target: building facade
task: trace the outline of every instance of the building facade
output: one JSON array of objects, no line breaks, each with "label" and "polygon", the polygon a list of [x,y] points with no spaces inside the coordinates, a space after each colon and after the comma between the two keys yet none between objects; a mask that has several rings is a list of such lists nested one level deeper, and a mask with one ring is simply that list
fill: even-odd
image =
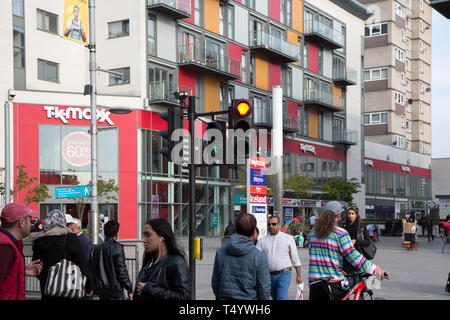
[{"label": "building facade", "polygon": [[[366,4],[375,14],[366,21],[365,35],[364,74],[364,87],[365,93],[364,110],[365,160],[366,205],[370,212],[375,212],[374,217],[391,218],[399,218],[406,212],[425,208],[424,203],[431,200],[431,185],[429,180],[431,176],[431,36],[432,10],[428,2],[423,0],[418,1],[404,0],[377,1],[361,0],[360,2]],[[411,180],[407,180],[411,185],[405,189],[401,184],[404,174],[411,174]],[[385,168],[381,171],[392,172],[382,174],[366,164],[369,162]],[[417,168],[409,171],[401,171],[402,167],[414,166],[415,161]],[[417,179],[412,176],[421,171]],[[395,166],[401,170],[392,171]],[[422,159],[419,162],[412,159]],[[416,204],[421,204],[418,209]]]},{"label": "building facade", "polygon": [[[165,144],[159,132],[167,127],[158,114],[179,105],[172,92],[185,91],[196,98],[196,111],[203,112],[226,110],[234,98],[252,99],[254,108],[253,121],[255,128],[270,129],[272,125],[272,87],[282,85],[283,91],[284,149],[284,175],[300,174],[313,177],[317,195],[323,183],[335,178],[362,180],[363,162],[361,117],[364,22],[370,15],[367,8],[355,1],[337,1],[264,0],[252,1],[182,0],[171,1],[141,0],[125,5],[121,0],[96,1],[96,46],[98,66],[122,74],[120,78],[111,73],[98,72],[99,174],[102,180],[114,179],[119,189],[114,200],[100,199],[100,212],[106,219],[117,218],[121,222],[120,239],[139,239],[144,222],[149,218],[162,217],[168,219],[179,237],[187,235],[189,179],[179,166],[168,162],[158,151]],[[90,180],[89,97],[83,94],[84,85],[89,84],[89,52],[81,41],[71,41],[65,36],[67,20],[67,1],[12,0],[2,2],[0,11],[6,23],[0,31],[3,40],[1,86],[5,94],[11,87],[18,92],[9,106],[11,113],[11,159],[13,166],[24,165],[28,174],[49,186],[51,198],[33,206],[40,209],[42,216],[55,207],[75,215],[77,203],[70,199],[56,199],[53,188],[71,185],[88,185]],[[200,236],[220,236],[239,205],[232,185],[237,173],[217,167],[197,169],[196,200],[196,234]],[[302,199],[303,207],[318,210],[323,206],[319,195],[312,199]],[[126,115],[111,114],[109,109],[121,106],[131,107],[134,111]],[[364,189],[355,197],[355,202],[362,208],[365,202]],[[198,121],[196,137],[201,139],[205,125]],[[15,195],[14,200],[24,201],[26,190]],[[87,221],[88,204],[81,215]],[[86,33],[89,27],[84,20]]]}]

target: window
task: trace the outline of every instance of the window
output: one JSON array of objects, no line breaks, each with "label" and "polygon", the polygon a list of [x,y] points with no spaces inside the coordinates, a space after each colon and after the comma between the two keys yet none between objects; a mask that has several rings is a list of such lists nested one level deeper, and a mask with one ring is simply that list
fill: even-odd
[{"label": "window", "polygon": [[406,26],[408,30],[411,30],[412,28],[411,19],[408,15],[408,17],[406,17]]},{"label": "window", "polygon": [[403,71],[401,74],[401,81],[402,85],[405,85],[406,81],[405,74]]},{"label": "window", "polygon": [[406,59],[405,64],[406,62],[406,67],[405,67],[407,71],[411,71],[411,63],[409,59]]},{"label": "window", "polygon": [[407,49],[410,51],[412,50],[411,43],[411,41],[408,37],[406,40]]},{"label": "window", "polygon": [[[408,92],[411,92],[411,84],[409,80],[406,80],[406,88]],[[410,106],[409,103],[408,106]]]},{"label": "window", "polygon": [[202,26],[202,0],[193,0],[195,1],[194,14],[194,23],[199,26]]},{"label": "window", "polygon": [[401,38],[404,43],[406,40],[406,31],[405,29],[401,29]]},{"label": "window", "polygon": [[370,37],[384,35],[388,33],[388,23],[384,23],[380,24],[375,24],[368,26],[365,27],[365,35],[366,37]]},{"label": "window", "polygon": [[405,128],[406,124],[405,123],[405,117],[403,115],[400,117],[401,127],[404,128]]},{"label": "window", "polygon": [[122,76],[120,76],[110,73],[109,76],[109,85],[116,85],[129,84],[130,82],[130,67],[127,67],[123,68],[113,69],[110,71],[116,72],[122,74]]},{"label": "window", "polygon": [[255,85],[255,63],[256,63],[255,59],[255,55],[253,52],[250,56],[250,64],[249,68],[250,78],[250,85]]},{"label": "window", "polygon": [[419,40],[419,48],[421,52],[424,52],[424,45],[422,40]]},{"label": "window", "polygon": [[232,6],[228,6],[227,9],[227,34],[228,38],[233,39],[234,39],[234,7]]},{"label": "window", "polygon": [[395,103],[402,105],[404,105],[405,101],[405,97],[402,93],[396,92],[394,92]]},{"label": "window", "polygon": [[298,43],[297,47],[298,51],[298,65],[301,66],[302,66],[302,38],[300,37],[298,37]]},{"label": "window", "polygon": [[58,82],[59,80],[59,74],[58,69],[59,65],[56,63],[40,59],[38,59],[38,79],[41,80],[53,82]]},{"label": "window", "polygon": [[419,111],[422,115],[424,112],[423,102],[419,102]]},{"label": "window", "polygon": [[303,66],[306,70],[308,67],[308,43],[305,39],[304,41],[303,48]]},{"label": "window", "polygon": [[419,61],[419,65],[420,73],[424,73],[424,65],[423,61]]},{"label": "window", "polygon": [[404,149],[405,147],[405,138],[401,136],[395,136],[394,139],[395,139],[394,142],[394,146],[398,148]]},{"label": "window", "polygon": [[37,10],[37,29],[55,34],[58,34],[58,30],[57,26],[58,22],[58,16],[54,14],[38,9]]},{"label": "window", "polygon": [[424,31],[424,24],[422,20],[419,20],[419,24],[420,30],[423,34]]},{"label": "window", "polygon": [[299,106],[298,109],[298,122],[299,134],[301,135],[308,136],[309,129],[308,128],[308,112],[307,108],[303,106]]},{"label": "window", "polygon": [[406,128],[407,132],[411,132],[411,130],[410,121],[406,121]]},{"label": "window", "polygon": [[148,54],[152,55],[156,55],[157,54],[156,43],[157,30],[156,29],[156,17],[148,15],[147,26],[147,32]]},{"label": "window", "polygon": [[280,22],[290,27],[292,26],[292,14],[291,16],[292,8],[292,0],[281,0],[280,9]]},{"label": "window", "polygon": [[323,117],[323,112],[319,112],[318,119],[318,137],[319,139],[323,139],[324,124]]},{"label": "window", "polygon": [[424,153],[424,147],[423,142],[419,142],[419,153]]},{"label": "window", "polygon": [[283,88],[283,93],[285,96],[290,97],[292,96],[292,72],[291,68],[283,66],[282,65],[281,72],[281,84]]},{"label": "window", "polygon": [[24,33],[24,29],[14,26],[13,29],[13,34],[14,56],[14,67],[17,68],[25,68],[25,57],[24,50],[25,52]]},{"label": "window", "polygon": [[422,135],[424,132],[424,126],[423,122],[419,122],[419,131]]},{"label": "window", "polygon": [[321,47],[319,47],[318,54],[318,73],[322,75],[323,75],[324,58],[323,53],[323,48]]},{"label": "window", "polygon": [[225,26],[225,5],[222,3],[220,3],[219,10],[219,34],[221,35],[225,35],[225,30],[224,32]]},{"label": "window", "polygon": [[419,82],[419,91],[420,93],[424,93],[423,84],[422,82]]},{"label": "window", "polygon": [[365,71],[364,74],[365,81],[369,81],[384,80],[388,78],[388,68],[376,68],[374,69],[370,69]]},{"label": "window", "polygon": [[406,106],[406,110],[407,112],[411,112],[411,104],[407,103]]},{"label": "window", "polygon": [[371,125],[386,124],[387,122],[387,114],[386,112],[382,112],[380,113],[373,113],[365,114],[364,117],[364,124],[367,125]]},{"label": "window", "polygon": [[395,58],[400,61],[403,62],[404,62],[404,58],[405,54],[404,51],[397,48],[395,48]]},{"label": "window", "polygon": [[424,0],[420,0],[420,7],[421,11],[424,11]]},{"label": "window", "polygon": [[404,18],[405,14],[405,8],[398,3],[396,1],[395,5],[396,5],[395,11],[397,15],[398,16],[402,18]]},{"label": "window", "polygon": [[247,64],[247,58],[248,54],[246,51],[242,51],[242,57],[241,61],[242,65],[242,78],[241,76],[242,83],[248,83],[248,72],[249,72]]},{"label": "window", "polygon": [[24,17],[24,1],[22,0],[12,0],[12,11],[14,16],[23,17]]},{"label": "window", "polygon": [[[128,36],[129,34],[129,20],[124,20],[120,21],[112,22],[108,23],[108,38],[115,38],[119,37]],[[150,19],[148,20],[153,19],[153,24],[152,28],[154,28],[154,18],[148,18]],[[153,34],[157,34],[155,33],[153,32]]]}]

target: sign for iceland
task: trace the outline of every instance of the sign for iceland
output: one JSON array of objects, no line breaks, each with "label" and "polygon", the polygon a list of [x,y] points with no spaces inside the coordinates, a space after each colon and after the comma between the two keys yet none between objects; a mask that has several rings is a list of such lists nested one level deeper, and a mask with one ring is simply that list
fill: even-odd
[{"label": "sign for iceland", "polygon": [[260,236],[265,236],[267,233],[267,158],[252,157],[248,160],[247,171],[247,185],[248,213],[253,214],[257,221],[257,226],[260,231]]}]

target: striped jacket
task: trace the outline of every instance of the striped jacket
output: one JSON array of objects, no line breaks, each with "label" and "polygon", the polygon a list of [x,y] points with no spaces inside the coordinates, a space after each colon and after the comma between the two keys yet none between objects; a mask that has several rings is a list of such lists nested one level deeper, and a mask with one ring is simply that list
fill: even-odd
[{"label": "striped jacket", "polygon": [[309,253],[309,282],[325,277],[333,277],[332,281],[340,281],[344,279],[343,273],[343,258],[347,259],[352,265],[360,271],[374,274],[380,271],[380,268],[368,260],[354,248],[349,235],[345,229],[339,227],[335,227],[326,239],[318,239],[315,230],[312,231],[310,236]]}]

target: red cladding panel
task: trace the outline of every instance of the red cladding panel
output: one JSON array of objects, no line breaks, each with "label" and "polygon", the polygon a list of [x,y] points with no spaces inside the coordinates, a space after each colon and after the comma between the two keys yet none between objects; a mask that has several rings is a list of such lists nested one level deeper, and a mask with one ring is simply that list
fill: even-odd
[{"label": "red cladding panel", "polygon": [[276,62],[272,62],[272,60],[269,64],[269,73],[270,71],[269,81],[270,81],[269,85],[270,91],[274,86],[278,86],[281,85],[281,64]]},{"label": "red cladding panel", "polygon": [[308,69],[311,71],[318,73],[318,47],[315,43],[309,42],[308,43]]},{"label": "red cladding panel", "polygon": [[281,20],[281,0],[269,0],[269,17],[274,20],[280,22]]}]

